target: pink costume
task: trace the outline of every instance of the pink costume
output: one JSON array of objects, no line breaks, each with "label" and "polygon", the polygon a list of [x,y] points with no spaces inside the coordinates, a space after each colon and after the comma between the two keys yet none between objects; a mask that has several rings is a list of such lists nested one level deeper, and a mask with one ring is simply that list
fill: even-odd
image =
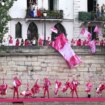
[{"label": "pink costume", "polygon": [[51,84],[50,80],[48,78],[44,78],[44,87],[43,85],[44,93],[44,98],[47,92],[47,94],[49,99],[49,87]]},{"label": "pink costume", "polygon": [[34,85],[31,89],[33,95],[39,93],[40,91],[40,86],[38,84],[38,80],[36,80],[36,83]]},{"label": "pink costume", "polygon": [[73,38],[71,41],[71,46],[75,45],[75,40]]},{"label": "pink costume", "polygon": [[96,52],[96,46],[95,42],[96,44],[95,40],[93,40],[88,43],[88,44],[90,48],[92,54],[95,54]]},{"label": "pink costume", "polygon": [[16,77],[14,77],[13,86],[14,92],[13,93],[13,97],[14,99],[16,94],[17,94],[17,98],[19,98],[19,93],[18,89],[20,85],[21,87],[21,83],[20,80]]},{"label": "pink costume", "polygon": [[27,82],[27,90],[20,93],[20,95],[24,96],[25,97],[32,96],[32,93],[30,89],[29,91],[29,84]]},{"label": "pink costume", "polygon": [[55,95],[57,95],[60,88],[62,84],[62,83],[57,80],[56,79],[55,86],[55,90],[54,91]]},{"label": "pink costume", "polygon": [[85,88],[85,92],[87,92],[89,98],[90,96],[91,98],[90,93],[91,91],[93,86],[91,82],[90,81],[86,83]]},{"label": "pink costume", "polygon": [[11,47],[13,44],[13,40],[11,36],[10,35],[9,44]]},{"label": "pink costume", "polygon": [[38,44],[39,46],[43,46],[43,40],[40,38],[39,37]]},{"label": "pink costume", "polygon": [[1,85],[0,86],[0,95],[6,95],[8,86],[5,82],[4,84],[4,78],[3,80],[3,84]]},{"label": "pink costume", "polygon": [[96,91],[97,94],[102,94],[102,91],[105,90],[105,84],[101,83],[100,82],[99,86]]},{"label": "pink costume", "polygon": [[81,39],[78,39],[76,45],[78,46],[82,46],[82,44]]},{"label": "pink costume", "polygon": [[74,92],[76,95],[78,99],[78,94],[77,87],[79,84],[79,82],[77,80],[73,79],[71,83],[72,87],[72,92],[71,90],[72,94],[72,97],[74,97]]},{"label": "pink costume", "polygon": [[66,92],[69,88],[71,90],[72,89],[71,82],[70,84],[69,79],[65,84],[62,90],[62,92]]}]

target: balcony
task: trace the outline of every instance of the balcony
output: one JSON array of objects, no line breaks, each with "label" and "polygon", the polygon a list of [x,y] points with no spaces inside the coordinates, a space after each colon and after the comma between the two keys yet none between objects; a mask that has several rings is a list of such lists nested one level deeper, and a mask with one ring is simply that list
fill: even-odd
[{"label": "balcony", "polygon": [[63,10],[56,10],[52,11],[48,10],[40,10],[40,8],[37,12],[37,16],[32,16],[30,9],[27,9],[26,12],[26,19],[35,20],[42,20],[46,17],[43,16],[43,12],[47,11],[45,12],[47,13],[46,20],[51,20],[49,19],[56,20],[63,19]]},{"label": "balcony", "polygon": [[86,21],[84,22],[89,21],[105,21],[105,14],[103,14],[103,16],[96,17],[98,16],[96,16],[96,12],[79,12],[79,20],[82,21]]}]

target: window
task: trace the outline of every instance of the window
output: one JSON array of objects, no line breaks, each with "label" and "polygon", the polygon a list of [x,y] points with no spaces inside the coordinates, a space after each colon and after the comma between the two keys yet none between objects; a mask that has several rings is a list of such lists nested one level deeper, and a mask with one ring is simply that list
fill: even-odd
[{"label": "window", "polygon": [[60,0],[49,0],[49,9],[50,11],[57,10],[58,10],[58,9],[59,5],[58,7],[59,1]]},{"label": "window", "polygon": [[96,11],[96,8],[97,0],[88,0],[88,12]]},{"label": "window", "polygon": [[35,23],[33,22],[31,22],[28,27],[27,34],[27,38],[30,40],[32,40],[35,36],[37,40],[38,38],[38,29]]},{"label": "window", "polygon": [[18,22],[15,27],[15,34],[16,38],[22,38],[22,26],[20,22]]}]

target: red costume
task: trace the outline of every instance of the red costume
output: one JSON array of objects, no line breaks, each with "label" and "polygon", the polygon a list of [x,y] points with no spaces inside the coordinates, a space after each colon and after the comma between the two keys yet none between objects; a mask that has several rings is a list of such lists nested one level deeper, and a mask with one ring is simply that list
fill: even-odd
[{"label": "red costume", "polygon": [[9,44],[9,45],[13,45],[13,40],[11,36],[10,35]]},{"label": "red costume", "polygon": [[70,87],[71,90],[71,82],[70,84],[69,79],[65,84],[62,90],[62,92],[66,92]]},{"label": "red costume", "polygon": [[32,93],[29,89],[29,84],[27,82],[27,90],[20,93],[20,95],[24,96],[25,97],[32,96]]},{"label": "red costume", "polygon": [[16,46],[18,47],[20,43],[19,44],[19,39],[17,39],[16,42]]},{"label": "red costume", "polygon": [[90,93],[93,86],[91,82],[89,81],[86,83],[85,92],[87,92],[88,96],[89,97],[90,97]]},{"label": "red costume", "polygon": [[105,90],[105,84],[101,82],[99,85],[99,86],[96,91],[96,93],[102,95],[102,91]]},{"label": "red costume", "polygon": [[75,40],[73,39],[72,38],[71,43],[72,46],[75,45]]},{"label": "red costume", "polygon": [[19,98],[19,94],[18,89],[20,85],[21,87],[21,83],[20,80],[16,77],[14,77],[13,86],[14,91],[13,94],[13,99],[17,93],[17,98]]},{"label": "red costume", "polygon": [[72,91],[72,97],[74,97],[74,93],[75,93],[78,99],[78,94],[77,87],[79,84],[79,82],[77,80],[73,79],[71,83],[72,87],[71,93]]},{"label": "red costume", "polygon": [[56,79],[55,86],[55,90],[54,91],[55,95],[57,95],[62,83],[57,80]]},{"label": "red costume", "polygon": [[50,80],[48,78],[44,78],[44,87],[43,85],[44,93],[44,98],[47,92],[48,95],[48,99],[49,97],[49,87],[51,84]]},{"label": "red costume", "polygon": [[40,92],[40,87],[37,82],[39,81],[37,79],[36,82],[34,85],[31,90],[32,94],[36,94]]},{"label": "red costume", "polygon": [[76,44],[78,45],[76,46],[82,46],[82,44],[81,39],[78,39]]},{"label": "red costume", "polygon": [[38,44],[39,46],[43,46],[43,40],[40,38],[39,37]]},{"label": "red costume", "polygon": [[100,42],[100,46],[104,46],[104,41],[102,39]]},{"label": "red costume", "polygon": [[0,95],[6,95],[7,91],[7,89],[8,85],[5,83],[4,82],[4,78],[3,80],[3,84],[1,85],[0,86]]}]

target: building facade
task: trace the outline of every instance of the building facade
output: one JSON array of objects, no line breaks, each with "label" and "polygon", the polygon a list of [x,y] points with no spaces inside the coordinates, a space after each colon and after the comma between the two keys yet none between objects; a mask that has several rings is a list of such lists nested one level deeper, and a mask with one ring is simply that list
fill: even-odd
[{"label": "building facade", "polygon": [[[73,38],[78,39],[84,37],[80,35],[81,25],[82,24],[85,22],[79,18],[81,18],[79,14],[81,11],[86,13],[96,11],[96,4],[99,4],[100,6],[104,4],[104,0],[72,0],[65,2],[65,0],[18,0],[16,1],[15,1],[13,6],[10,10],[9,13],[12,18],[12,19],[8,24],[9,30],[8,34],[12,36],[16,41],[17,37],[19,39],[33,39],[33,37],[40,38],[40,36],[43,40],[46,33],[46,40],[49,36],[51,40],[52,40],[54,36],[54,33],[51,32],[51,28],[54,27],[58,29],[59,33],[62,32],[64,32],[67,37],[69,41]],[[34,13],[34,16],[31,11],[33,5],[35,8]],[[43,14],[45,10],[47,12],[47,16],[45,17],[44,18]],[[37,14],[36,16],[35,14],[36,12]],[[89,21],[91,21],[90,19]],[[14,42],[15,44],[15,41]]]}]

